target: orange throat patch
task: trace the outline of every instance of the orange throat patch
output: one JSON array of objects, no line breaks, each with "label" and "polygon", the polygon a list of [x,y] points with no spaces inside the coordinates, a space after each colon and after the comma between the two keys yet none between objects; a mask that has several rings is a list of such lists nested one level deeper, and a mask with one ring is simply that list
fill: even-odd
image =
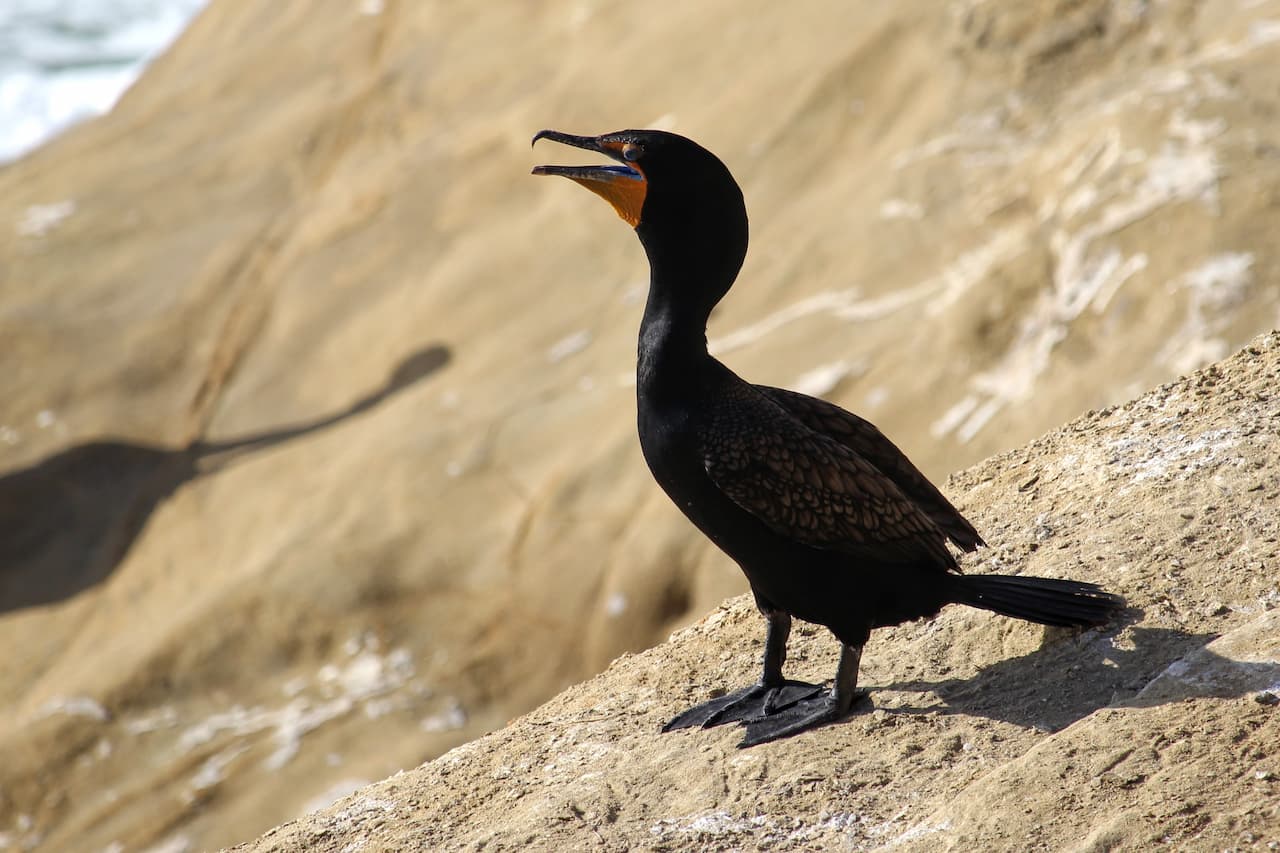
[{"label": "orange throat patch", "polygon": [[573,180],[608,201],[622,219],[634,228],[639,224],[647,188],[645,180],[630,177],[614,176],[603,178],[572,176]]}]

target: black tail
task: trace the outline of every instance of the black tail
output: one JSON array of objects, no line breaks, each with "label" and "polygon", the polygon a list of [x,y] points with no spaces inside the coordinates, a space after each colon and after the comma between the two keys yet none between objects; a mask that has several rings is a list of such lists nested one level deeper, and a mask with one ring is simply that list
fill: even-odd
[{"label": "black tail", "polygon": [[953,601],[1012,617],[1052,626],[1085,626],[1102,624],[1124,605],[1124,600],[1119,596],[1105,592],[1101,587],[1092,583],[1035,577],[985,575],[981,576],[953,576],[956,593]]}]

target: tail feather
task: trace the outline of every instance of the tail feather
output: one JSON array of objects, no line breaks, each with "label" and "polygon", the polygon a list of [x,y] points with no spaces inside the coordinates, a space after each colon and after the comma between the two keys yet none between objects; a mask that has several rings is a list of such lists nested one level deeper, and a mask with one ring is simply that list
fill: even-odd
[{"label": "tail feather", "polygon": [[1036,623],[1055,626],[1085,626],[1103,624],[1125,604],[1123,598],[1105,591],[1096,584],[1078,581],[1031,577],[991,575],[979,576],[956,576],[956,602]]}]

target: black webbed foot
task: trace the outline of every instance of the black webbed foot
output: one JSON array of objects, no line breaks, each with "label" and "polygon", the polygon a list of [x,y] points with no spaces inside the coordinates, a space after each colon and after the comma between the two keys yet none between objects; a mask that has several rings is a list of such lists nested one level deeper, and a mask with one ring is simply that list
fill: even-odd
[{"label": "black webbed foot", "polygon": [[797,704],[826,693],[822,686],[803,682],[787,680],[778,685],[767,687],[761,684],[755,684],[685,710],[670,721],[662,728],[663,732],[698,726],[705,728],[733,722],[745,722],[778,714]]},{"label": "black webbed foot", "polygon": [[[824,691],[820,694],[794,703],[789,707],[772,715],[745,721],[746,734],[737,747],[745,748],[786,737],[839,720],[851,711],[852,707],[842,710],[840,701],[832,691]],[[853,694],[851,707],[869,700],[869,692],[859,689]]]}]

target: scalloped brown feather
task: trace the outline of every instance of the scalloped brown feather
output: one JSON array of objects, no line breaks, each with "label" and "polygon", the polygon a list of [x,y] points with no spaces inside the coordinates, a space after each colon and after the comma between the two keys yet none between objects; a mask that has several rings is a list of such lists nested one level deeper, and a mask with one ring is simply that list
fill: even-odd
[{"label": "scalloped brown feather", "polygon": [[706,472],[726,496],[780,534],[806,545],[890,563],[925,562],[943,569],[956,569],[956,560],[945,544],[947,536],[922,508],[875,465],[849,447],[810,426],[779,404],[767,390],[744,384],[736,387],[708,407],[709,417],[698,433]]},{"label": "scalloped brown feather", "polygon": [[877,468],[920,508],[955,545],[965,551],[972,551],[986,543],[971,524],[908,458],[905,454],[872,423],[825,400],[785,389],[758,385],[756,388],[809,428],[838,442]]}]

